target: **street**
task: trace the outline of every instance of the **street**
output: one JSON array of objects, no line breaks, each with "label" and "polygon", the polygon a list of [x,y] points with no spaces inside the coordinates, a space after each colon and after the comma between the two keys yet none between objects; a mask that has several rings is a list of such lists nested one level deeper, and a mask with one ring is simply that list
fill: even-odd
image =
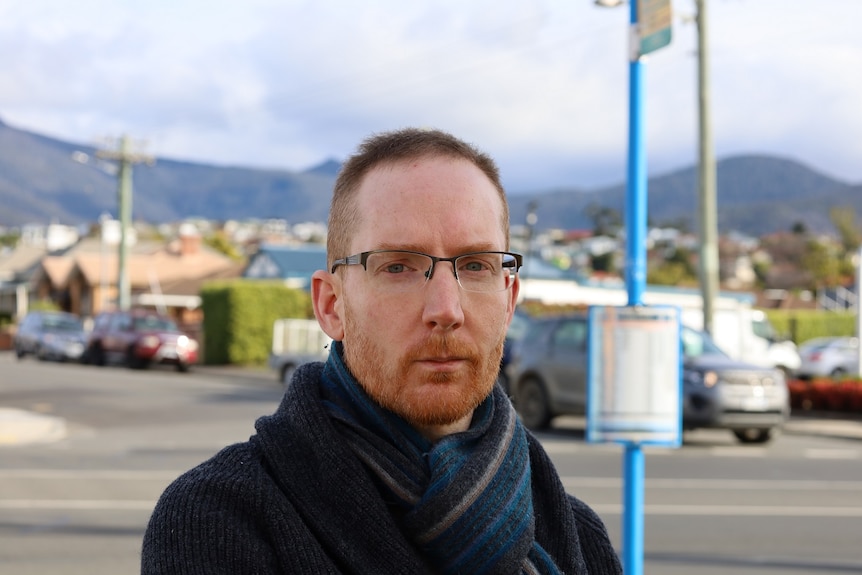
[{"label": "street", "polygon": [[[185,375],[161,368],[144,371],[16,360],[11,353],[0,353],[0,408],[18,409],[60,418],[65,424],[65,436],[41,443],[0,442],[0,571],[5,575],[113,575],[139,572],[140,544],[149,515],[161,491],[176,476],[228,444],[245,439],[254,432],[254,420],[275,410],[282,391],[272,372],[200,367]],[[688,434],[680,449],[645,448],[645,573],[652,575],[764,575],[793,574],[820,575],[862,572],[862,549],[858,543],[862,517],[862,439],[843,433],[835,422],[799,421],[766,446],[740,446],[729,432],[704,430]],[[561,418],[553,431],[538,435],[555,462],[569,492],[588,502],[603,517],[619,551],[621,530],[622,447],[584,444],[582,422],[575,418]]]}]

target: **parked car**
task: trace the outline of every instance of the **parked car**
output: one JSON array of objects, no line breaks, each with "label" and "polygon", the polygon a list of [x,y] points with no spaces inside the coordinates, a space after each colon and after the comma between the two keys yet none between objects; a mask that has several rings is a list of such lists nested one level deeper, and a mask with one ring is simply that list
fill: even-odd
[{"label": "parked car", "polygon": [[860,374],[859,355],[859,340],[854,337],[820,337],[803,342],[799,347],[800,355],[802,360],[801,365],[795,375],[801,379],[809,379],[815,377],[831,377],[836,378],[846,375]]},{"label": "parked car", "polygon": [[516,310],[512,320],[508,328],[504,343],[503,353],[501,359],[500,370],[498,376],[498,381],[504,391],[508,394],[510,390],[508,375],[508,366],[511,361],[513,347],[515,346],[516,342],[523,338],[528,328],[530,320],[530,316]]},{"label": "parked car", "polygon": [[152,364],[174,365],[178,371],[188,371],[198,358],[198,342],[180,330],[172,318],[146,309],[136,309],[128,311],[105,312],[96,316],[89,338],[84,358],[86,362],[98,365],[123,364],[132,368],[143,369]]},{"label": "parked car", "polygon": [[[734,360],[718,348],[706,333],[683,327],[681,335],[683,356],[682,391],[682,424],[685,430],[708,427],[730,429],[741,442],[760,443],[768,441],[783,425],[789,415],[789,394],[783,374],[779,369],[760,367]],[[514,404],[526,426],[540,430],[548,425],[555,416],[569,414],[586,414],[589,324],[586,313],[532,319],[525,335],[515,344],[508,372]]]},{"label": "parked car", "polygon": [[27,314],[20,323],[13,339],[13,345],[16,355],[20,359],[28,355],[32,355],[42,360],[73,361],[78,361],[84,350],[86,339],[86,333],[82,322],[78,316],[70,313],[58,311],[36,311]]}]

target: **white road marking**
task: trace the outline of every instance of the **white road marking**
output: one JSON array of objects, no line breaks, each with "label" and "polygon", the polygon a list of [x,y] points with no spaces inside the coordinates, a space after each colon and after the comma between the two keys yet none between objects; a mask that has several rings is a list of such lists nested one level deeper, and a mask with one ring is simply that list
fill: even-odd
[{"label": "white road marking", "polygon": [[[661,489],[674,490],[685,489],[724,490],[728,491],[737,490],[800,491],[839,491],[862,492],[862,481],[817,480],[745,479],[683,478],[645,478],[645,485],[646,489]],[[563,476],[562,481],[565,488],[622,488],[622,477],[585,477]]]},{"label": "white road marking", "polygon": [[156,500],[59,500],[20,499],[0,500],[0,509],[11,510],[95,510],[104,511],[153,510],[156,504]]},{"label": "white road marking", "polygon": [[[690,516],[747,516],[770,517],[845,517],[862,518],[862,507],[787,506],[707,505],[658,505],[648,504],[643,507],[645,515]],[[623,510],[620,504],[591,504],[592,508],[599,514],[621,514]]]}]

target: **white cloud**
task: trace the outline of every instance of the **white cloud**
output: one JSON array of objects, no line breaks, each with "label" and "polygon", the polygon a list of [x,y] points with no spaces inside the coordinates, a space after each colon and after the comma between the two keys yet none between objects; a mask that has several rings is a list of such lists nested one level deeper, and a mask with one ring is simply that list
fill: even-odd
[{"label": "white cloud", "polygon": [[[0,72],[0,118],[16,126],[79,142],[125,133],[148,141],[151,154],[218,163],[302,169],[332,156],[343,157],[369,132],[407,125],[435,125],[469,139],[496,156],[511,190],[620,183],[625,173],[628,86],[627,9],[602,10],[587,0],[501,0],[409,2],[394,0],[347,1],[257,0],[242,2],[180,0],[137,3],[112,0],[81,0],[70,4],[41,0],[9,0],[0,7],[0,51],[8,55]],[[840,178],[862,182],[862,110],[857,103],[862,87],[862,46],[856,30],[862,18],[862,3],[855,0],[712,0],[708,4],[714,137],[719,155],[753,152],[793,157]],[[648,155],[650,172],[687,167],[697,158],[696,28],[675,18],[673,44],[647,58],[645,100]],[[693,0],[674,0],[677,14],[694,11]]]}]

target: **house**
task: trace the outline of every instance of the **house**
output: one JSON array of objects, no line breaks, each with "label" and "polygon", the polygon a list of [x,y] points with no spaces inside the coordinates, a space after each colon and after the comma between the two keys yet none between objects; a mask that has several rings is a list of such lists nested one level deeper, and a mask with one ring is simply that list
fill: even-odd
[{"label": "house", "polygon": [[242,275],[244,278],[259,279],[282,280],[287,286],[299,289],[310,290],[312,274],[316,271],[326,269],[326,249],[324,245],[318,244],[284,245],[276,244],[261,244],[257,252],[250,257],[248,265]]},{"label": "house", "polygon": [[[203,245],[200,235],[187,227],[181,229],[178,237],[170,242],[136,242],[127,249],[126,264],[133,306],[154,307],[171,315],[181,324],[198,324],[201,319],[199,292],[203,282],[240,276],[245,265]],[[64,254],[44,256],[29,279],[29,297],[38,300],[51,300],[62,309],[86,318],[117,305],[119,254],[117,249],[96,238],[86,238]]]},{"label": "house", "polygon": [[39,246],[24,244],[14,248],[0,248],[0,316],[16,318],[26,313],[26,307],[28,287],[28,279],[48,252],[44,246]]}]

